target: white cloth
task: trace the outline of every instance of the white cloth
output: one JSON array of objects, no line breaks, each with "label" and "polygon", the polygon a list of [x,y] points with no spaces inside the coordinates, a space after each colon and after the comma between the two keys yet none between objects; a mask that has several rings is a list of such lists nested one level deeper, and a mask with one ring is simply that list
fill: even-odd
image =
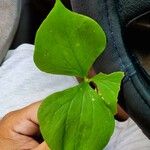
[{"label": "white cloth", "polygon": [[130,117],[129,119],[123,122],[120,122],[116,121],[116,125],[115,130],[111,139],[105,149],[106,150],[150,150],[150,141],[142,132],[139,128],[133,121]]},{"label": "white cloth", "polygon": [[[76,85],[77,83],[76,79],[73,77],[64,76],[60,75],[53,75],[42,72],[35,67],[33,60],[33,52],[34,46],[28,44],[24,44],[20,46],[15,50],[9,51],[6,57],[4,62],[0,68],[0,117],[3,117],[7,112],[15,110],[23,107],[36,101],[44,98],[52,93],[65,89],[72,86]],[[109,143],[104,150],[150,150],[150,141],[145,137],[141,131],[131,119],[126,120],[128,121],[122,122],[116,122],[116,126],[115,131]]]},{"label": "white cloth", "polygon": [[8,112],[19,108],[32,103],[38,100],[41,100],[52,93],[59,91],[74,85],[74,84],[78,84],[75,78],[66,76],[54,75],[42,72],[39,70],[37,68],[34,64],[33,59],[33,46],[28,44],[24,44],[19,47],[15,50],[13,50],[9,51],[6,57],[4,62],[0,68],[0,118]]}]

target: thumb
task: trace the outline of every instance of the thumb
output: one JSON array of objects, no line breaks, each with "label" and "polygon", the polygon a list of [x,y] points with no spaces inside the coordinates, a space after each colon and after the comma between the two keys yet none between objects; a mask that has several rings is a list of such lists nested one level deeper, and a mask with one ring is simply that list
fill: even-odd
[{"label": "thumb", "polygon": [[37,147],[32,150],[49,150],[51,149],[47,146],[46,142],[41,143],[38,147]]}]

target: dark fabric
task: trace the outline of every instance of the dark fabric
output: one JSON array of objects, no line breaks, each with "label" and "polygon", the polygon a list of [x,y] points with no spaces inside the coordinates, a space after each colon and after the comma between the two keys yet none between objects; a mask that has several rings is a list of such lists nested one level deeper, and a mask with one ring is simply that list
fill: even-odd
[{"label": "dark fabric", "polygon": [[108,73],[119,70],[124,71],[126,76],[125,77],[122,84],[121,95],[119,102],[126,110],[127,112],[149,138],[150,138],[150,86],[149,79],[145,77],[141,70],[137,59],[135,59],[134,55],[125,45],[124,35],[125,33],[126,23],[141,13],[148,11],[150,8],[150,0],[94,0],[96,1],[90,0],[83,0],[81,1],[71,0],[72,9],[77,12],[91,17],[97,21],[101,25],[105,32],[107,36],[107,46],[103,54],[97,60],[94,66],[97,72],[103,72]]},{"label": "dark fabric", "polygon": [[[22,6],[20,21],[18,29],[11,46],[10,49],[14,49],[18,46],[23,43],[27,43],[34,44],[35,35],[37,30],[42,22],[46,17],[52,8],[55,2],[55,0],[21,0]],[[62,0],[65,6],[71,9],[71,6],[69,1],[67,0]]]},{"label": "dark fabric", "polygon": [[131,20],[137,16],[139,16],[139,15],[144,13],[145,12],[150,10],[150,0],[114,0],[115,2],[119,13],[118,13],[122,22],[126,24],[127,22]]},{"label": "dark fabric", "polygon": [[40,24],[42,20],[41,21],[42,14],[39,14],[33,4],[33,0],[21,0],[22,6],[21,15],[18,29],[11,46],[10,49],[14,49],[18,46],[23,43],[28,43],[32,44],[34,43],[34,39],[37,28],[38,30],[39,24]]}]

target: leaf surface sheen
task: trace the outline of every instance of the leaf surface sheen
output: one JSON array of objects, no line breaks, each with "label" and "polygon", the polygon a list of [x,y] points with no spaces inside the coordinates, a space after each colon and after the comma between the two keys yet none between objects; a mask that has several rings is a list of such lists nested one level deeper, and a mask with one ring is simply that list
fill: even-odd
[{"label": "leaf surface sheen", "polygon": [[39,69],[45,72],[56,74],[61,74],[75,76],[83,77],[87,76],[87,73],[97,57],[101,54],[105,47],[106,43],[106,39],[105,34],[100,26],[95,21],[88,17],[72,12],[64,7],[62,3],[58,0],[57,0],[54,7],[40,27],[36,35],[35,44],[34,61]]},{"label": "leaf surface sheen", "polygon": [[118,93],[119,93],[121,81],[123,79],[124,75],[124,73],[122,72],[116,72],[109,74],[105,74],[101,73],[93,77],[91,80],[92,81],[95,83],[96,83],[98,89],[98,93],[99,95],[105,103],[111,110],[113,114],[116,114],[117,110]]},{"label": "leaf surface sheen", "polygon": [[40,107],[38,114],[39,118],[40,126],[42,134],[44,139],[52,150],[99,150],[104,148],[108,142],[113,132],[114,128],[114,120],[113,115],[109,109],[95,91],[90,87],[88,83],[82,83],[77,86],[64,91],[53,94],[46,98]]}]

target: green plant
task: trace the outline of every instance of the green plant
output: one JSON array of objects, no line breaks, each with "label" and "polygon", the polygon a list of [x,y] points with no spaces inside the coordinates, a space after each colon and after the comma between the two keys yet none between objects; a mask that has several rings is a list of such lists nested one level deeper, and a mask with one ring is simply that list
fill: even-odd
[{"label": "green plant", "polygon": [[[60,74],[80,77],[83,78],[83,82],[76,86],[53,94],[49,96],[44,100],[39,109],[38,114],[41,132],[44,139],[52,150],[99,150],[104,148],[108,142],[113,132],[115,123],[113,115],[116,113],[117,100],[118,92],[120,88],[120,83],[123,77],[123,73],[119,72],[113,73],[108,75],[101,73],[91,78],[87,78],[89,70],[97,57],[101,54],[105,47],[106,43],[106,38],[104,33],[100,26],[95,21],[88,17],[70,11],[64,7],[60,0],[56,0],[55,6],[40,27],[37,33],[35,41],[35,48],[34,59],[35,63],[39,69],[45,72],[56,74]],[[89,86],[93,83],[94,87]]]}]

